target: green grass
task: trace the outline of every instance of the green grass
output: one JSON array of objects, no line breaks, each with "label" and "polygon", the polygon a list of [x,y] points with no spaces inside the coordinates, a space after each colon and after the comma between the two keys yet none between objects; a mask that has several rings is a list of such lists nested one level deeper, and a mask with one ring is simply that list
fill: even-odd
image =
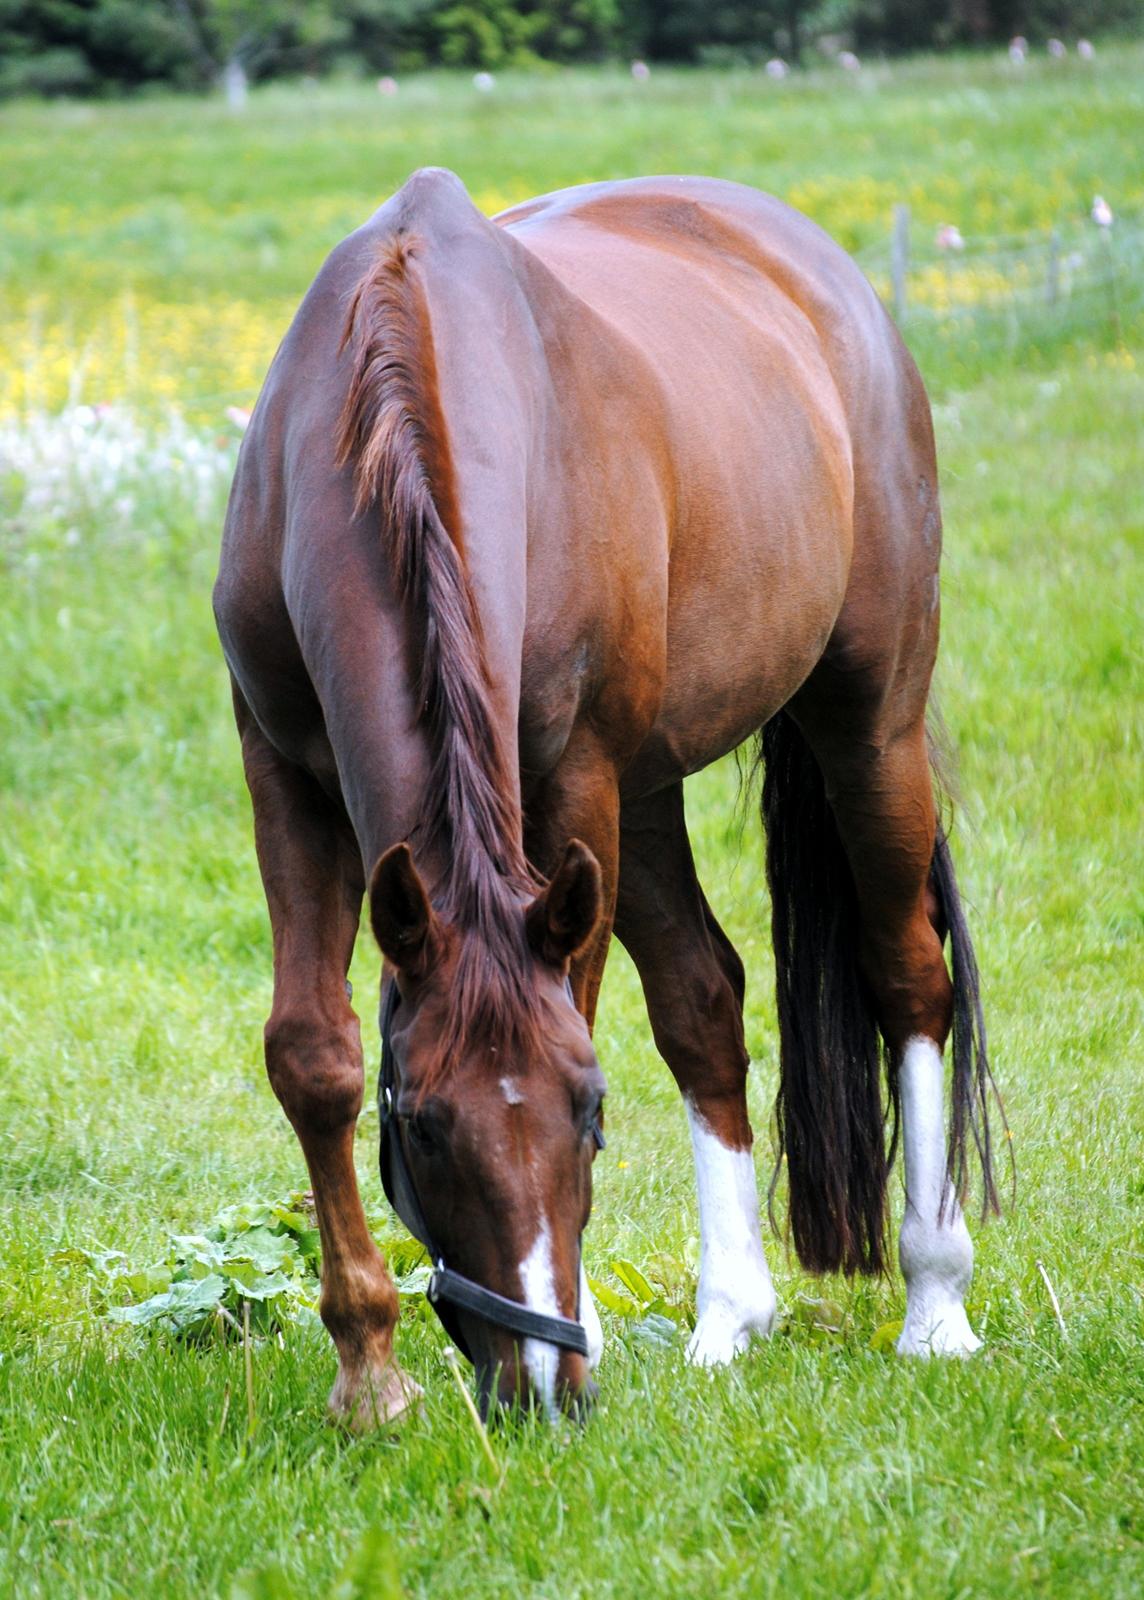
[{"label": "green grass", "polygon": [[[845,1312],[840,1337],[790,1316],[781,1335],[723,1374],[701,1374],[608,1316],[601,1407],[582,1434],[529,1426],[493,1441],[506,1475],[498,1489],[442,1360],[438,1327],[414,1315],[401,1330],[403,1358],[428,1391],[425,1415],[392,1440],[347,1441],[322,1423],[333,1350],[302,1329],[255,1349],[253,1437],[238,1349],[187,1350],[107,1324],[90,1274],[52,1259],[67,1246],[120,1248],[142,1263],[234,1201],[283,1195],[303,1181],[301,1156],[263,1076],[259,1035],[270,997],[269,943],[238,756],[208,605],[229,446],[181,429],[130,463],[76,471],[99,450],[67,435],[55,477],[3,462],[3,638],[0,752],[0,1592],[22,1596],[228,1596],[243,1571],[249,1595],[325,1595],[347,1560],[369,1567],[371,1529],[383,1544],[379,1571],[341,1591],[386,1596],[386,1551],[408,1595],[990,1595],[1133,1596],[1144,1590],[1144,1005],[1144,863],[1140,831],[1143,385],[1138,344],[1093,336],[1070,346],[1005,349],[988,375],[957,349],[926,354],[937,407],[947,529],[941,692],[967,796],[954,843],[979,945],[995,1060],[1015,1138],[1020,1199],[1007,1218],[980,1231],[970,1312],[988,1347],[968,1365],[906,1364],[868,1347],[877,1329],[903,1312],[901,1282],[813,1285],[772,1240],[780,1301],[827,1293]],[[237,296],[272,317],[299,293],[329,243],[412,165],[436,159],[461,168],[475,192],[537,188],[606,172],[702,167],[778,187],[875,175],[978,189],[973,161],[927,131],[1000,119],[980,150],[997,198],[1062,166],[1061,207],[1130,183],[1141,55],[1127,50],[1100,83],[1039,69],[1018,86],[989,63],[906,67],[871,95],[817,81],[774,104],[758,79],[664,76],[659,99],[638,114],[618,77],[510,83],[502,110],[435,79],[403,90],[403,129],[378,132],[379,106],[361,92],[257,95],[242,125],[192,101],[6,111],[0,183],[25,212],[8,261],[42,261],[42,290],[64,308],[77,256],[76,319],[97,315],[129,273],[142,297]],[[611,1094],[586,1264],[689,1252],[697,1223],[685,1125],[673,1084],[653,1051],[634,973],[617,949],[606,980],[597,1039]],[[752,1099],[763,1180],[777,1055],[758,829],[734,830],[735,768],[724,764],[690,786],[692,829],[708,893],[748,964]],[[191,264],[181,278],[161,224],[126,249],[107,218],[117,208],[160,220],[169,201]],[[378,963],[363,936],[352,975],[370,1039]],[[374,1119],[364,1118],[359,1148],[363,1190],[378,1207]],[[273,261],[240,232],[244,212],[281,231]],[[51,231],[56,204],[83,218],[83,248]],[[326,192],[345,210],[309,226],[307,202]],[[1049,162],[1043,133],[1056,122],[1067,136]],[[1056,1287],[1067,1334],[1057,1325],[1040,1267]],[[83,137],[92,163],[66,159]]]}]

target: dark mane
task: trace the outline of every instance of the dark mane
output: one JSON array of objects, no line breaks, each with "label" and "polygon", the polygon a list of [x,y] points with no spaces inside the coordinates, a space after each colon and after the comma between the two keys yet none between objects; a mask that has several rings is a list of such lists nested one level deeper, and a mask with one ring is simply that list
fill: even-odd
[{"label": "dark mane", "polygon": [[481,625],[468,578],[447,432],[440,404],[431,324],[416,265],[418,241],[400,234],[359,282],[352,299],[340,350],[351,350],[351,380],[338,426],[337,464],[355,463],[356,511],[377,507],[411,628],[410,656],[431,753],[430,773],[415,843],[440,869],[433,896],[438,911],[461,935],[457,970],[450,984],[450,1015],[426,1083],[478,1037],[499,1049],[535,1045],[540,1006],[520,906],[539,886],[524,857],[519,799],[493,712]]}]

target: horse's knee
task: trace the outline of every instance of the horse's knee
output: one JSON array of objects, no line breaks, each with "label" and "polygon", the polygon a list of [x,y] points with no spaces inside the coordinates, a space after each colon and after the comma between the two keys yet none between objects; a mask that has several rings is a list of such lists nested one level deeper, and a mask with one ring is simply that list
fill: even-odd
[{"label": "horse's knee", "polygon": [[315,1016],[272,1015],[265,1029],[265,1055],[269,1081],[290,1122],[297,1129],[315,1133],[332,1132],[356,1121],[361,1109],[364,1082],[359,1024],[351,1013],[339,1022]]}]

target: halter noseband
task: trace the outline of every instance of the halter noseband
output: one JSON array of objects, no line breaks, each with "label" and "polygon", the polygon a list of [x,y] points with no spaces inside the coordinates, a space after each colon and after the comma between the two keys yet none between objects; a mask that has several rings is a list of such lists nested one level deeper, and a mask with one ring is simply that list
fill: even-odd
[{"label": "halter noseband", "polygon": [[[435,1246],[409,1170],[395,1105],[397,1093],[396,1062],[391,1039],[393,1017],[400,1000],[396,982],[390,979],[381,1015],[381,1058],[378,1093],[380,1129],[379,1165],[382,1184],[388,1201],[412,1234],[424,1245],[434,1265],[426,1295],[452,1340],[471,1361],[471,1356],[453,1308],[470,1313],[519,1336],[541,1340],[587,1357],[588,1349],[585,1331],[579,1321],[539,1312],[484,1287],[447,1267],[441,1251]],[[598,1119],[592,1131],[599,1148],[603,1148],[604,1138]]]}]

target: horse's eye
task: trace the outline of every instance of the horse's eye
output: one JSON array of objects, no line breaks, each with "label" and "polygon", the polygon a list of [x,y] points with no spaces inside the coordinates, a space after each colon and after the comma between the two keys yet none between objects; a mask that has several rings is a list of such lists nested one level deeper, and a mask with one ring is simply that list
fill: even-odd
[{"label": "horse's eye", "polygon": [[601,1119],[603,1095],[595,1097],[588,1107],[583,1117],[581,1125],[582,1137],[593,1139],[598,1148],[603,1148],[603,1137]]},{"label": "horse's eye", "polygon": [[438,1146],[438,1141],[434,1130],[425,1117],[413,1115],[404,1119],[406,1133],[410,1143],[420,1154],[429,1155],[436,1153]]}]

